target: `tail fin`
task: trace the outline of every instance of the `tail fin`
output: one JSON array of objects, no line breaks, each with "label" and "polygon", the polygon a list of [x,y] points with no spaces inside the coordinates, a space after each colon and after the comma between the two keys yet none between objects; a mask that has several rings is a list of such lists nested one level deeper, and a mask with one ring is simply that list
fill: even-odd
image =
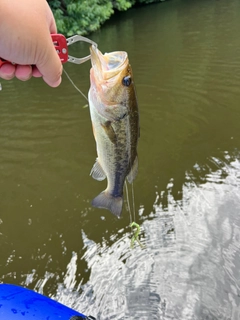
[{"label": "tail fin", "polygon": [[105,191],[104,191],[101,193],[96,197],[92,200],[92,205],[97,208],[102,208],[110,210],[111,212],[119,218],[120,218],[121,213],[122,211],[123,201],[123,197],[115,197]]}]

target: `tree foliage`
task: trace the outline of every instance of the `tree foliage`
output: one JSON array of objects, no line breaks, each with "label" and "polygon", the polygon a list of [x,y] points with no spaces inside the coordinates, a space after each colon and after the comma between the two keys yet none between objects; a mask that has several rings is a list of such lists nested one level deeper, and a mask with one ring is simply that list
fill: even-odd
[{"label": "tree foliage", "polygon": [[122,11],[126,10],[137,4],[156,2],[163,1],[161,0],[48,0],[48,2],[51,7],[55,17],[57,25],[58,31],[59,32],[67,36],[70,36],[74,34],[78,34],[85,35],[97,30],[114,12],[115,10]]}]

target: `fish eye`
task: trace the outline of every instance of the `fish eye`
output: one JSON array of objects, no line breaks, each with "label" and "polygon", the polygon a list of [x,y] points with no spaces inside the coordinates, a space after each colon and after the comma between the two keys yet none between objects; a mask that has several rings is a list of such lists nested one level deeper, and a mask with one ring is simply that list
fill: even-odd
[{"label": "fish eye", "polygon": [[122,81],[122,84],[125,86],[130,86],[131,82],[131,76],[125,76]]}]

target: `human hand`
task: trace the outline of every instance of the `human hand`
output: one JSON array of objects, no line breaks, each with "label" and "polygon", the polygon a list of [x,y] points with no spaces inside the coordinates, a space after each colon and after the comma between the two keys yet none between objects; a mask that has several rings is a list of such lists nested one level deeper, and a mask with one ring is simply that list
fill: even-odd
[{"label": "human hand", "polygon": [[46,0],[0,0],[0,57],[4,59],[15,63],[17,65],[5,64],[0,67],[0,78],[9,80],[15,77],[24,82],[32,77],[43,77],[43,79],[50,87],[56,87],[61,83],[62,65],[59,57],[54,47],[50,34],[57,33],[55,21],[51,10]]}]

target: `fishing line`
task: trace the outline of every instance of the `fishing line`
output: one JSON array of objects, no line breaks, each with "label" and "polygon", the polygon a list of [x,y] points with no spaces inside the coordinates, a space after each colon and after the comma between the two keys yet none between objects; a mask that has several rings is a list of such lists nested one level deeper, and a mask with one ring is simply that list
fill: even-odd
[{"label": "fishing line", "polygon": [[[136,241],[143,250],[145,247],[146,246],[142,244],[139,238],[139,235],[141,231],[140,226],[140,225],[135,222],[136,216],[135,201],[134,194],[134,190],[133,181],[132,184],[131,188],[132,198],[132,202],[134,219],[132,222],[132,214],[129,199],[128,188],[126,180],[125,182],[126,194],[127,206],[130,213],[130,225],[133,235],[132,235],[130,247],[133,248],[134,246],[134,244]],[[137,229],[132,229],[135,227]]]},{"label": "fishing line", "polygon": [[127,208],[130,214],[130,225],[132,222],[132,216],[130,204],[129,200],[129,196],[127,182],[125,181],[126,196],[127,204]]},{"label": "fishing line", "polygon": [[63,70],[68,79],[75,89],[88,101],[88,99],[84,93],[78,88],[70,77],[64,68],[63,69]]},{"label": "fishing line", "polygon": [[134,194],[133,181],[131,187],[132,191],[131,189],[132,195],[133,209],[134,221],[136,221],[135,205],[135,199]]}]

